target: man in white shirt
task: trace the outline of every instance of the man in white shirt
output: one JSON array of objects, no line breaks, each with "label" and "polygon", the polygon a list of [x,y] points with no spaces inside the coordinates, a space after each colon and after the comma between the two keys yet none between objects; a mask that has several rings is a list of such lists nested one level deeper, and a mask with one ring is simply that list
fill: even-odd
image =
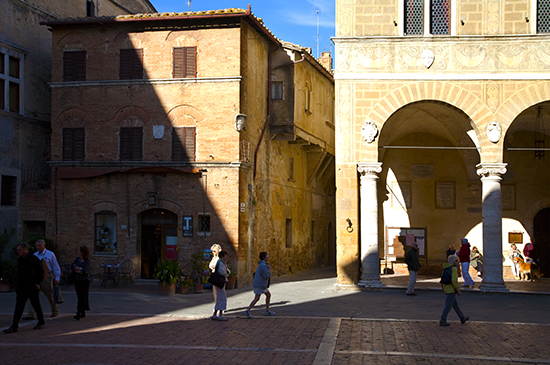
[{"label": "man in white shirt", "polygon": [[[58,304],[54,300],[53,285],[59,285],[61,271],[58,262],[54,253],[45,248],[45,242],[42,238],[36,241],[36,245],[37,251],[33,254],[40,260],[44,259],[48,267],[49,271],[45,278],[40,285],[40,289],[46,296],[50,304],[52,313],[49,317],[56,317],[59,311]],[[29,305],[29,312],[28,317],[22,318],[26,320],[34,319],[35,315],[33,308]]]}]

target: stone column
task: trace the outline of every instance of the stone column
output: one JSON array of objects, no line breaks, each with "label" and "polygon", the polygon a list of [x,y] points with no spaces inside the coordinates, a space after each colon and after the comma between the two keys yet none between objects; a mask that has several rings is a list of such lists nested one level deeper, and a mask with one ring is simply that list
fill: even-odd
[{"label": "stone column", "polygon": [[380,279],[379,244],[379,226],[378,193],[377,186],[379,178],[378,175],[382,170],[382,163],[358,163],[358,171],[360,175],[360,250],[362,270],[361,276],[358,285],[367,288],[382,288],[382,283]]},{"label": "stone column", "polygon": [[482,209],[483,245],[483,280],[480,289],[486,292],[508,292],[503,280],[502,251],[502,212],[501,189],[501,177],[506,171],[506,163],[481,163],[477,165],[477,174],[481,177],[482,185],[482,194],[483,198]]}]

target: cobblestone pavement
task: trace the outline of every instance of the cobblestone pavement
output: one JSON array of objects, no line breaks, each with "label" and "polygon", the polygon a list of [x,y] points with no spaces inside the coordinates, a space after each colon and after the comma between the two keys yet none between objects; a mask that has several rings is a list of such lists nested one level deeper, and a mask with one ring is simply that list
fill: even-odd
[{"label": "cobblestone pavement", "polygon": [[[550,279],[539,283],[512,283],[519,287],[510,294],[483,294],[476,289],[465,292],[459,298],[461,308],[471,319],[462,326],[453,312],[449,315],[450,327],[439,327],[438,322],[445,298],[432,278],[420,279],[416,297],[404,296],[404,290],[408,277],[382,278],[387,288],[380,291],[334,291],[335,280],[330,270],[276,279],[271,288],[275,317],[262,317],[263,298],[254,310],[255,320],[244,319],[242,312],[253,296],[249,287],[228,291],[228,322],[211,321],[209,317],[213,304],[211,292],[165,297],[159,296],[152,285],[129,285],[112,288],[91,287],[90,300],[92,309],[84,319],[76,321],[72,318],[76,302],[75,293],[67,289],[60,316],[52,319],[42,295],[42,302],[47,318],[45,329],[32,330],[36,322],[22,321],[18,332],[11,334],[0,333],[0,364],[87,364],[91,365],[132,364],[315,364],[493,364],[550,364]],[[0,329],[9,327],[15,301],[15,293],[0,293]]]}]

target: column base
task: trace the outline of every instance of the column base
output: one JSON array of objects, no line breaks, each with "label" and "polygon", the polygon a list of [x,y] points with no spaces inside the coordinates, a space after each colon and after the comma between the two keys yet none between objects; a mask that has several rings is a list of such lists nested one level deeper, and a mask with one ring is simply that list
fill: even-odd
[{"label": "column base", "polygon": [[482,283],[480,286],[480,291],[490,293],[509,293],[509,289],[506,287],[504,283]]},{"label": "column base", "polygon": [[357,285],[362,288],[367,289],[382,289],[383,287],[383,283],[378,279],[361,279],[358,283]]}]

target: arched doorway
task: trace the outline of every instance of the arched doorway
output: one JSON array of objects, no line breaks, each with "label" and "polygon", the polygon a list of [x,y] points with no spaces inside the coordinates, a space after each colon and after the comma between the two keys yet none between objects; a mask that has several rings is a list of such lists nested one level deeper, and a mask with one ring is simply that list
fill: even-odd
[{"label": "arched doorway", "polygon": [[544,208],[535,215],[533,225],[534,223],[534,230],[535,246],[538,251],[538,262],[541,271],[546,277],[550,276],[550,208]]},{"label": "arched doorway", "polygon": [[175,248],[177,244],[177,215],[167,210],[161,209],[151,209],[140,214],[141,222],[141,279],[152,279],[154,274],[157,262],[169,258],[178,259],[172,255],[176,254]]}]

